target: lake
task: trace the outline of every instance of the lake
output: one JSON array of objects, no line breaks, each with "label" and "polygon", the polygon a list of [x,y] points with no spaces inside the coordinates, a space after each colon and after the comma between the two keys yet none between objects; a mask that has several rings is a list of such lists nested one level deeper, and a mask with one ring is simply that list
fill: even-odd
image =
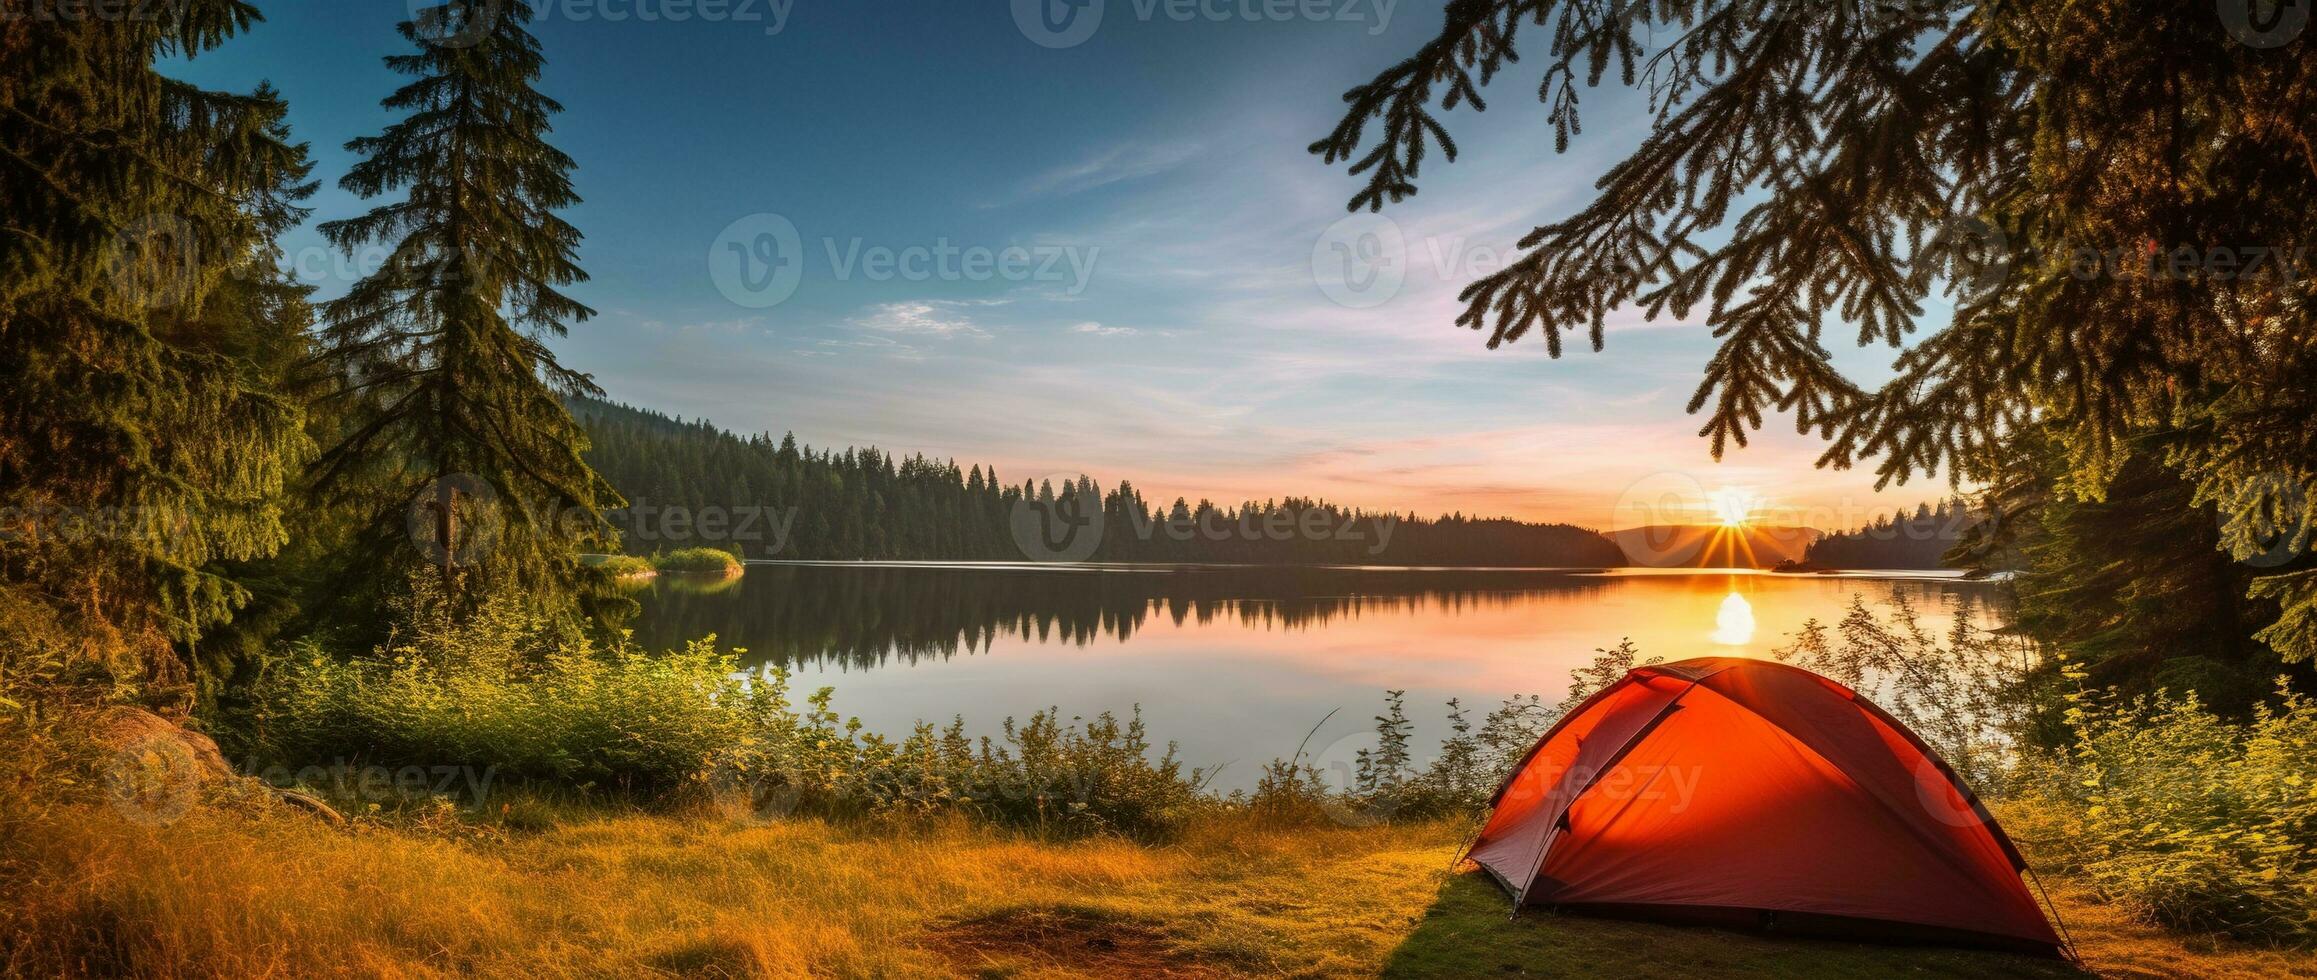
[{"label": "lake", "polygon": [[1554,703],[1568,690],[1570,669],[1590,662],[1596,649],[1630,636],[1644,657],[1769,656],[1809,620],[1837,621],[1857,594],[1884,608],[1901,596],[1939,629],[1959,611],[1987,623],[2001,598],[1997,587],[1938,573],[1784,575],[1740,570],[1395,568],[891,563],[752,563],[741,579],[708,581],[665,575],[644,591],[636,639],[653,648],[708,634],[746,651],[749,664],[786,667],[800,696],[824,685],[836,687],[836,708],[878,732],[903,735],[918,718],[944,722],[961,713],[975,734],[996,734],[1001,720],[1051,706],[1081,716],[1140,707],[1154,743],[1175,741],[1186,764],[1220,768],[1216,788],[1250,788],[1265,760],[1287,756],[1329,712],[1308,750],[1324,767],[1343,768],[1356,751],[1374,744],[1370,730],[1386,689],[1404,689],[1422,756],[1448,731],[1443,702],[1461,697],[1476,723],[1505,697],[1535,693]]}]

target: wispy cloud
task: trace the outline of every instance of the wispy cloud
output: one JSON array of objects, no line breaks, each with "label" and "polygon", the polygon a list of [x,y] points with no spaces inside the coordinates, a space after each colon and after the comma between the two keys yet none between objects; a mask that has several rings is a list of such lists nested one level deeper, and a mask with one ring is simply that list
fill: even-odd
[{"label": "wispy cloud", "polygon": [[652,318],[637,318],[625,311],[614,311],[614,316],[623,316],[634,319],[634,325],[639,329],[654,333],[687,333],[736,334],[764,328],[767,322],[761,317],[745,317],[674,323]]},{"label": "wispy cloud", "polygon": [[1165,143],[1129,142],[1105,148],[1074,163],[1043,172],[1026,181],[1009,202],[1074,195],[1105,186],[1157,175],[1173,169],[1197,156],[1202,148],[1194,143]]},{"label": "wispy cloud", "polygon": [[936,300],[888,303],[872,306],[850,322],[857,327],[892,334],[939,338],[988,338],[990,334],[959,308],[965,306],[982,304]]},{"label": "wispy cloud", "polygon": [[929,354],[928,348],[881,336],[869,336],[856,339],[821,339],[811,347],[792,350],[793,355],[805,357],[825,357],[848,354],[882,355],[888,357],[909,360],[922,360]]},{"label": "wispy cloud", "polygon": [[1069,328],[1072,333],[1100,336],[1128,336],[1138,334],[1138,330],[1132,327],[1118,326],[1109,326],[1097,321],[1083,321],[1075,324]]}]

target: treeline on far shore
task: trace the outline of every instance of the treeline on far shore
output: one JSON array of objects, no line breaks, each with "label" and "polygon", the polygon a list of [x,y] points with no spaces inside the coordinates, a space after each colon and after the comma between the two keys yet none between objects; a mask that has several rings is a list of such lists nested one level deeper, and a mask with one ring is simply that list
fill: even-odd
[{"label": "treeline on far shore", "polygon": [[591,399],[574,399],[569,407],[590,435],[587,460],[628,502],[611,516],[629,553],[644,555],[687,546],[723,547],[744,558],[1011,561],[1033,560],[1597,567],[1627,565],[1622,549],[1592,528],[1453,514],[1430,518],[1360,509],[1302,496],[1227,504],[1181,499],[1157,505],[1128,481],[1104,489],[1082,473],[1009,482],[990,467],[892,454],[874,448],[814,449],[789,436],[735,434],[714,425]]}]

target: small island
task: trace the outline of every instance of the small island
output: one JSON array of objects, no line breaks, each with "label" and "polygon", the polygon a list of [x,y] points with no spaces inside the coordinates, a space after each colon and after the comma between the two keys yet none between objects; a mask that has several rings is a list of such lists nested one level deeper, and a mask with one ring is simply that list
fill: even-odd
[{"label": "small island", "polygon": [[632,583],[650,580],[664,572],[691,575],[711,575],[729,579],[738,577],[744,573],[746,564],[728,551],[709,547],[695,547],[657,554],[647,557],[621,554],[594,557],[589,564],[617,582]]},{"label": "small island", "polygon": [[740,576],[745,570],[745,564],[729,551],[710,547],[694,547],[658,554],[649,559],[656,572],[718,575],[728,578]]}]

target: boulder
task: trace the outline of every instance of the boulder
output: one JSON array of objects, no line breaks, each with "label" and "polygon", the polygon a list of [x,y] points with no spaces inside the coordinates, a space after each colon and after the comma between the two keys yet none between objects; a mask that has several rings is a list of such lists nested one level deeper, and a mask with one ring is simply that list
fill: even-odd
[{"label": "boulder", "polygon": [[153,712],[130,706],[110,706],[99,715],[89,729],[102,754],[103,784],[115,809],[140,822],[163,826],[173,823],[206,797],[228,795],[244,799],[274,799],[336,825],[346,820],[324,801],[305,793],[278,788],[236,772],[209,736],[187,729]]},{"label": "boulder", "polygon": [[102,711],[88,730],[100,751],[104,790],[117,810],[135,820],[154,825],[168,825],[185,815],[211,789],[240,779],[210,737],[187,729],[147,710],[128,706],[111,706]]}]

